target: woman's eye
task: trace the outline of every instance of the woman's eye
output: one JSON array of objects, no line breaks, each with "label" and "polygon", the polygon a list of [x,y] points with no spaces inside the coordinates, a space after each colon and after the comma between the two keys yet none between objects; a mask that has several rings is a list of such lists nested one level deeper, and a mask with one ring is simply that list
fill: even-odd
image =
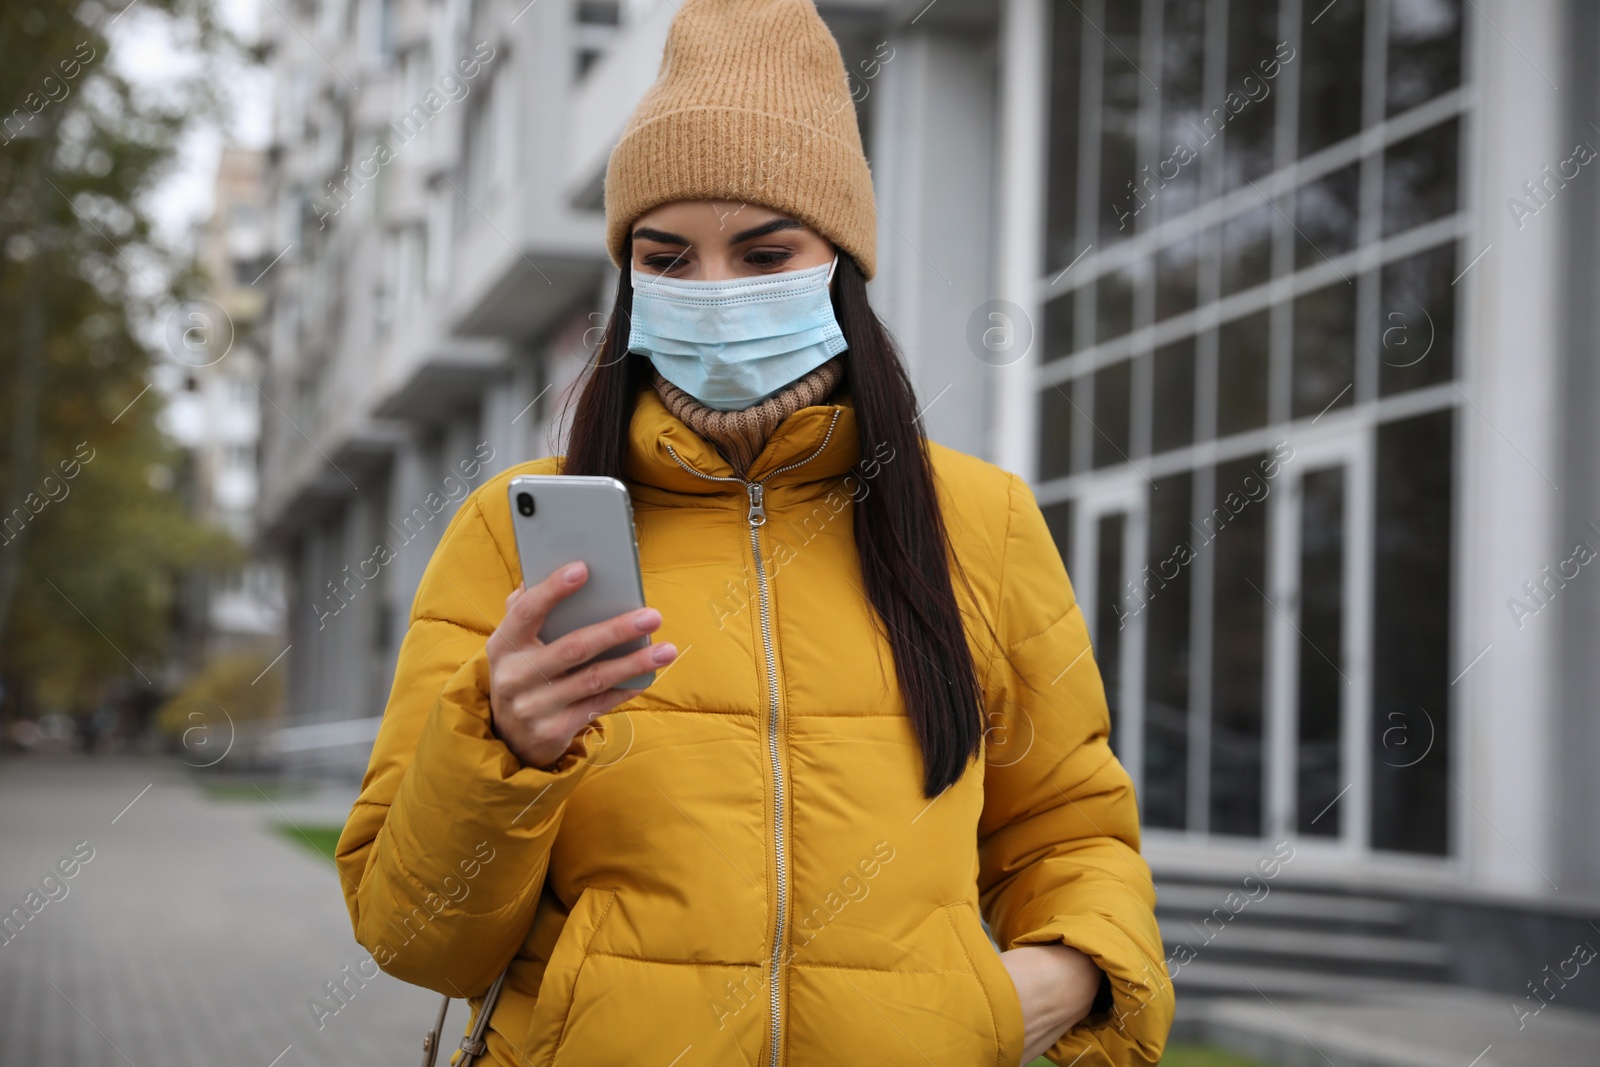
[{"label": "woman's eye", "polygon": [[667,273],[681,266],[686,260],[682,253],[676,254],[654,254],[645,256],[642,262],[646,268],[659,273]]},{"label": "woman's eye", "polygon": [[794,251],[786,249],[756,249],[747,254],[746,262],[759,267],[770,267],[780,265],[793,257]]}]

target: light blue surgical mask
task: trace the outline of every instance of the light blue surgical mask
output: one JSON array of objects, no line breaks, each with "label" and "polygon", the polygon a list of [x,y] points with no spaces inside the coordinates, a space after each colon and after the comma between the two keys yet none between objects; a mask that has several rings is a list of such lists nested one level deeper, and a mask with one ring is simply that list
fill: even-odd
[{"label": "light blue surgical mask", "polygon": [[830,265],[764,276],[700,282],[632,271],[633,301],[628,351],[648,356],[664,378],[705,405],[718,410],[745,409],[786,387],[848,347],[832,309],[828,288],[838,257]]}]

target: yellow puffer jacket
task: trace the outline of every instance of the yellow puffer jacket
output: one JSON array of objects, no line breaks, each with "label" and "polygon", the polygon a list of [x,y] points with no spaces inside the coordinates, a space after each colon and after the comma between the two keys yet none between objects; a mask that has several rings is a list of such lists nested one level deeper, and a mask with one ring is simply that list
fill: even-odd
[{"label": "yellow puffer jacket", "polygon": [[491,730],[485,645],[520,577],[505,483],[515,473],[554,473],[554,460],[523,464],[491,480],[463,503],[425,572],[363,789],[337,850],[356,937],[388,974],[450,995],[478,997],[512,964],[487,1043],[495,1064],[548,1065],[1017,1065],[1024,1046],[1019,998],[979,916],[1002,946],[1061,942],[1087,952],[1109,976],[1115,1006],[1075,1028],[1048,1053],[1060,1065],[1156,1063],[1174,1012],[1130,781],[1108,746],[1108,711],[1081,613],[1041,514],[1024,482],[976,459],[934,446],[933,460],[953,544],[973,587],[959,596],[968,627],[989,711],[985,757],[933,802],[921,795],[921,758],[896,687],[892,656],[860,583],[851,509],[886,469],[909,458],[860,447],[849,402],[802,408],[780,426],[748,474],[764,484],[765,525],[751,526],[749,493],[719,454],[644,391],[633,414],[628,462],[646,599],[665,619],[656,639],[676,643],[681,655],[647,690],[597,722],[550,772],[522,766]]}]

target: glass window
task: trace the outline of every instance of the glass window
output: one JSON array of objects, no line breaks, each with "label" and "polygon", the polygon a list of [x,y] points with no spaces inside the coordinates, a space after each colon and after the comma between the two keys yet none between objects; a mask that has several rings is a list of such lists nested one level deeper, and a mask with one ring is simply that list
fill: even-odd
[{"label": "glass window", "polygon": [[1102,516],[1097,522],[1096,601],[1091,610],[1095,625],[1093,648],[1095,661],[1101,675],[1113,726],[1111,740],[1115,752],[1120,746],[1121,695],[1120,678],[1123,583],[1123,549],[1126,514],[1116,513]]},{"label": "glass window", "polygon": [[1079,254],[1075,235],[1077,206],[1080,73],[1082,69],[1082,16],[1076,4],[1068,0],[1058,0],[1053,6],[1050,47],[1048,162],[1046,215],[1045,272],[1051,273],[1061,270]]},{"label": "glass window", "polygon": [[1373,581],[1372,772],[1371,841],[1375,848],[1439,854],[1448,852],[1450,711],[1452,443],[1453,412],[1439,411],[1382,426],[1377,431],[1376,474],[1376,537]]},{"label": "glass window", "polygon": [[1219,334],[1217,405],[1217,431],[1219,438],[1265,426],[1268,419],[1269,335],[1269,312],[1263,311],[1222,325]]},{"label": "glass window", "polygon": [[1296,247],[1295,264],[1298,269],[1314,266],[1352,250],[1357,244],[1359,212],[1359,162],[1341,169],[1300,188],[1296,195]]},{"label": "glass window", "polygon": [[1361,127],[1361,84],[1351,76],[1363,69],[1365,6],[1363,0],[1342,0],[1325,6],[1315,5],[1316,13],[1305,11],[1309,20],[1303,27],[1299,53],[1301,88],[1299,119],[1299,154],[1304,157],[1358,133]]},{"label": "glass window", "polygon": [[1296,826],[1301,834],[1336,837],[1341,829],[1340,806],[1333,803],[1345,786],[1341,759],[1342,715],[1348,680],[1343,670],[1344,470],[1338,467],[1308,472],[1302,481],[1298,672]]},{"label": "glass window", "polygon": [[1280,40],[1278,0],[1231,0],[1227,5],[1227,92],[1218,108],[1213,109],[1207,120],[1225,116],[1226,130],[1224,145],[1227,186],[1232,190],[1271,171],[1274,159],[1274,121],[1277,97],[1263,74],[1277,58]]},{"label": "glass window", "polygon": [[1462,42],[1461,36],[1462,0],[1389,0],[1387,114],[1395,115],[1460,86]]},{"label": "glass window", "polygon": [[1074,505],[1070,499],[1062,502],[1041,506],[1041,512],[1065,567],[1070,570],[1073,564],[1072,556],[1073,542],[1072,538]]},{"label": "glass window", "polygon": [[1096,290],[1096,341],[1102,342],[1127,333],[1133,328],[1133,312],[1134,294],[1132,277],[1126,272],[1117,272],[1103,276],[1098,280]]},{"label": "glass window", "polygon": [[1456,245],[1450,244],[1387,265],[1382,271],[1380,289],[1380,312],[1375,328],[1378,336],[1372,339],[1379,355],[1379,394],[1388,395],[1449,380],[1453,377],[1455,306]]},{"label": "glass window", "polygon": [[1074,351],[1074,328],[1076,293],[1069,292],[1049,300],[1044,307],[1044,324],[1041,362],[1048,363],[1066,357]]},{"label": "glass window", "polygon": [[1385,153],[1383,177],[1383,232],[1386,237],[1453,213],[1457,208],[1458,120],[1451,120],[1391,146]]},{"label": "glass window", "polygon": [[1191,656],[1190,610],[1193,536],[1190,528],[1193,474],[1186,472],[1157,480],[1150,492],[1147,566],[1129,610],[1143,614],[1146,628],[1144,739],[1143,816],[1147,825],[1182,829],[1187,825],[1188,756]]},{"label": "glass window", "polygon": [[1159,349],[1153,354],[1152,439],[1152,452],[1157,453],[1190,445],[1194,440],[1195,389],[1196,377],[1196,342],[1194,337],[1187,337]]},{"label": "glass window", "polygon": [[1198,265],[1200,245],[1198,239],[1191,238],[1163,248],[1158,257],[1156,276],[1156,321],[1192,310],[1197,304]]},{"label": "glass window", "polygon": [[1133,229],[1124,215],[1138,206],[1134,185],[1138,163],[1138,119],[1142,77],[1135,63],[1140,53],[1140,3],[1113,3],[1106,5],[1099,39],[1103,43],[1099,183],[1099,240],[1104,245],[1132,235]]},{"label": "glass window", "polygon": [[1075,420],[1075,408],[1069,398],[1073,385],[1068,381],[1042,390],[1040,394],[1039,428],[1040,440],[1038,462],[1039,479],[1044,480],[1066,476],[1072,472],[1071,445]]},{"label": "glass window", "polygon": [[1263,203],[1229,220],[1223,227],[1222,291],[1225,296],[1265,283],[1271,278],[1271,249],[1272,227],[1276,214],[1271,204]]},{"label": "glass window", "polygon": [[1124,360],[1098,370],[1094,377],[1094,433],[1092,453],[1093,467],[1098,468],[1129,462],[1131,422],[1131,361]]},{"label": "glass window", "polygon": [[1203,84],[1206,5],[1192,0],[1165,0],[1163,18],[1161,91],[1158,98],[1160,107],[1160,140],[1157,151],[1159,161],[1153,171],[1159,180],[1159,218],[1174,218],[1196,207],[1200,200],[1200,153],[1207,138],[1203,132]]},{"label": "glass window", "polygon": [[1317,417],[1332,405],[1349,406],[1354,402],[1354,367],[1356,316],[1356,287],[1351,283],[1340,282],[1297,298],[1293,310],[1292,390],[1292,418]]},{"label": "glass window", "polygon": [[1261,474],[1264,457],[1251,457],[1217,467],[1214,506],[1203,525],[1212,540],[1208,549],[1214,554],[1213,628],[1210,831],[1217,834],[1257,835],[1263,832],[1263,723],[1266,508],[1262,502],[1266,485]]}]

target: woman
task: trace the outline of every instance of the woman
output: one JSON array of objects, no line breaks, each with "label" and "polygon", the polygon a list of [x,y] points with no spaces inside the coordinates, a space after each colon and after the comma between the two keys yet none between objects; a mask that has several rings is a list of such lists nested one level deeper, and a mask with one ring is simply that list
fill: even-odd
[{"label": "woman", "polygon": [[[487,1038],[487,1059],[500,1064],[1021,1064],[1042,1053],[1064,1065],[1156,1063],[1173,1011],[1130,781],[1107,745],[1108,713],[1081,614],[1033,496],[1015,476],[923,440],[910,383],[865,295],[875,264],[873,195],[838,48],[808,0],[686,0],[672,25],[661,72],[611,157],[606,183],[607,243],[622,272],[610,328],[578,398],[566,457],[518,465],[483,485],[456,514],[421,582],[371,767],[338,850],[356,935],[388,973],[450,995],[480,997],[510,964]],[[505,483],[515,473],[564,473],[622,477],[631,489],[648,607],[543,645],[537,637],[545,613],[587,580],[581,563],[521,588]],[[643,632],[655,643],[618,660],[590,660]],[[613,688],[650,669],[657,679],[644,691]]]}]

